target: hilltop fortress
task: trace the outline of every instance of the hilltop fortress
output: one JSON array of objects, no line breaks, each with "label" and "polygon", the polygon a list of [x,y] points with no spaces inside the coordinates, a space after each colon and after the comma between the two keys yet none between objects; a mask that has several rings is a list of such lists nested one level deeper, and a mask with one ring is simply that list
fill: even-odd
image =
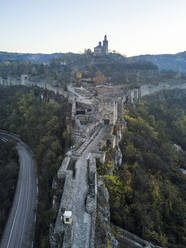
[{"label": "hilltop fortress", "polygon": [[103,44],[102,46],[101,40],[98,44],[99,45],[95,47],[94,50],[94,54],[97,55],[107,55],[108,53],[108,42],[106,34],[104,37]]}]

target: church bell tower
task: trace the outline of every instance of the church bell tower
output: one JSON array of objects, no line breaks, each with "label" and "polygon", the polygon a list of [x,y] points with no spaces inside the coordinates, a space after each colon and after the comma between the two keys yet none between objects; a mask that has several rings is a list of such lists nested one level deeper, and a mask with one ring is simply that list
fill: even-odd
[{"label": "church bell tower", "polygon": [[104,37],[103,46],[103,52],[104,54],[108,54],[108,42],[106,34]]}]

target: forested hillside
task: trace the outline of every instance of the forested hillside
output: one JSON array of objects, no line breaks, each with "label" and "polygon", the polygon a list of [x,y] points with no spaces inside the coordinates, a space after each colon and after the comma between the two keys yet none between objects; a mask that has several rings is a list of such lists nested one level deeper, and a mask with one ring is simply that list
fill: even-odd
[{"label": "forested hillside", "polygon": [[0,140],[0,201],[1,205],[0,210],[0,240],[2,235],[6,222],[8,216],[13,200],[16,187],[17,180],[19,168],[18,163],[18,157],[14,142],[4,142]]},{"label": "forested hillside", "polygon": [[138,62],[128,59],[121,55],[117,54],[110,54],[106,56],[96,56],[92,53],[85,52],[84,54],[75,54],[71,53],[61,54],[61,56],[53,57],[52,58],[49,63],[38,63],[34,60],[16,60],[12,59],[12,61],[3,60],[1,61],[1,52],[0,55],[0,77],[5,79],[9,77],[12,78],[20,78],[21,74],[26,74],[34,81],[45,79],[48,83],[63,87],[70,82],[77,83],[83,78],[88,79],[90,84],[94,82],[99,81],[101,85],[106,82],[111,82],[114,84],[124,84],[122,83],[133,84],[136,79],[140,85],[141,76],[145,73],[146,77],[147,77],[146,73],[150,74],[152,79],[152,74],[159,78],[158,67],[150,62],[142,61]]},{"label": "forested hillside", "polygon": [[119,168],[114,168],[112,161],[114,152],[111,148],[107,150],[107,161],[104,168],[98,167],[99,173],[103,175],[110,194],[111,219],[114,224],[134,233],[147,240],[151,241],[164,247],[175,248],[186,248],[186,178],[179,168],[186,168],[186,153],[182,151],[178,151],[174,144],[180,145],[186,151],[186,94],[182,91],[176,90],[171,92],[167,91],[157,95],[148,97],[136,107],[130,106],[125,110],[125,118],[127,122],[127,129],[123,129],[123,136],[120,147],[123,157],[123,165]]},{"label": "forested hillside", "polygon": [[71,107],[67,101],[67,100],[60,96],[56,96],[52,93],[39,88],[15,87],[8,88],[0,88],[0,128],[16,133],[32,148],[35,156],[37,167],[37,171],[39,182],[39,194],[37,214],[36,233],[36,238],[35,247],[49,247],[48,237],[49,239],[49,225],[55,218],[55,212],[52,208],[52,183],[54,178],[63,158],[64,153],[70,145],[71,140],[70,135],[67,131],[67,126],[70,126],[68,122],[68,117],[71,111]]},{"label": "forested hillside", "polygon": [[137,62],[142,61],[147,61],[152,63],[158,66],[160,70],[172,71],[177,72],[186,73],[185,65],[186,65],[186,51],[175,54],[168,54],[150,55],[151,54],[145,55],[141,55],[129,58],[132,60]]},{"label": "forested hillside", "polygon": [[21,53],[16,53],[4,52],[0,52],[0,63],[3,62],[26,62],[43,63],[48,63],[54,58],[59,57],[63,54],[60,53],[46,54],[41,54]]}]

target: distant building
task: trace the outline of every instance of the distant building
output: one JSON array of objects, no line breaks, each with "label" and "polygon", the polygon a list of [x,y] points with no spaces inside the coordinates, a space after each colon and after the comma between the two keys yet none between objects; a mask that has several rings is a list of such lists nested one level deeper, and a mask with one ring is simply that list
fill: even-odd
[{"label": "distant building", "polygon": [[29,77],[28,75],[24,74],[22,74],[21,77],[21,83],[22,85],[26,85],[28,83]]},{"label": "distant building", "polygon": [[97,55],[107,55],[108,53],[108,42],[106,34],[104,37],[103,44],[102,46],[101,40],[98,45],[98,47],[97,45],[94,49],[94,54]]}]

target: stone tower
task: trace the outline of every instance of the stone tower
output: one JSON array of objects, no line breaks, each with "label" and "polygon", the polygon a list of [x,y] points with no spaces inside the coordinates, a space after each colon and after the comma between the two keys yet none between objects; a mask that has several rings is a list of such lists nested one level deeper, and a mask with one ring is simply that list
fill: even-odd
[{"label": "stone tower", "polygon": [[103,46],[103,52],[104,54],[108,54],[108,42],[106,34],[104,37]]}]

